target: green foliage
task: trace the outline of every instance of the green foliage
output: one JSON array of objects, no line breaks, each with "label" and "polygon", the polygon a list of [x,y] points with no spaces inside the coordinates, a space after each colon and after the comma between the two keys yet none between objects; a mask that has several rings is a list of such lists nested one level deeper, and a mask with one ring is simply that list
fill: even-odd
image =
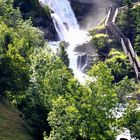
[{"label": "green foliage", "polygon": [[126,76],[131,76],[132,72],[132,68],[129,61],[128,60],[126,56],[126,55],[121,52],[119,52],[114,49],[112,49],[109,54],[107,61],[106,59],[106,64],[107,64],[110,69],[111,67],[112,72],[112,76],[113,75],[115,79],[114,78],[114,82],[117,82],[121,80]]},{"label": "green foliage", "polygon": [[57,97],[59,98],[55,101],[54,99],[52,106],[53,105],[52,111],[49,114],[48,120],[52,128],[53,128],[50,134],[50,138],[49,136],[48,140],[60,140],[67,139],[72,140],[76,139],[76,135],[72,135],[74,130],[74,128],[72,128],[77,126],[72,126],[74,125],[70,123],[75,120],[72,119],[76,119],[76,113],[77,111],[75,107],[69,105],[68,101],[67,100],[62,98],[63,97]]},{"label": "green foliage", "polygon": [[118,22],[119,26],[124,34],[125,34],[125,36],[131,40],[131,41],[133,45],[133,41],[135,36],[134,37],[135,33],[134,35],[135,31],[135,25],[134,20],[135,22],[135,17],[131,9],[131,6],[128,6],[126,10],[121,12],[118,18]]},{"label": "green foliage", "polygon": [[120,13],[118,19],[119,28],[120,26],[123,32],[131,41],[134,46],[135,49],[138,54],[140,54],[139,46],[140,42],[139,44],[140,40],[139,36],[140,30],[140,7],[139,5],[134,7],[131,4],[131,2],[126,3],[128,4],[128,8]]},{"label": "green foliage", "polygon": [[[18,96],[18,107],[25,115],[25,119],[28,124],[32,128],[35,140],[43,140],[43,135],[44,131],[48,133],[49,133],[50,129],[50,128],[47,121],[48,108],[44,103],[43,96],[42,92],[38,90],[36,85],[34,85],[27,91],[27,95],[24,96],[20,98]],[[41,93],[42,95],[40,95]]]},{"label": "green foliage", "polygon": [[0,41],[0,46],[1,50],[0,63],[0,90],[1,94],[5,94],[3,92],[10,91],[14,93],[27,89],[29,82],[29,74],[30,76],[29,69],[29,62],[30,64],[29,57],[30,55],[36,47],[42,47],[44,44],[42,33],[38,30],[32,27],[30,21],[23,21],[23,20],[18,9],[13,9],[12,5],[12,1],[5,1],[7,2],[0,1],[0,8],[1,14],[0,19],[2,20],[0,23],[0,34],[1,32]]},{"label": "green foliage", "polygon": [[17,9],[13,9],[12,4],[13,1],[11,0],[4,0],[6,1],[0,0],[0,13],[1,17],[0,15],[0,21],[2,21],[8,26],[12,26],[10,27],[17,25],[17,24],[19,20],[20,18],[21,20],[21,15],[19,10]]},{"label": "green foliage", "polygon": [[1,94],[4,94],[4,91],[11,91],[15,93],[19,91],[24,90],[28,87],[29,82],[28,67],[27,67],[23,57],[22,57],[18,54],[16,49],[12,47],[10,48],[9,46],[9,48],[6,55],[2,58],[1,57],[0,70],[0,90]]},{"label": "green foliage", "polygon": [[43,136],[44,131],[48,134],[49,134],[50,128],[47,121],[48,112],[51,110],[52,102],[53,99],[57,99],[59,95],[66,95],[68,91],[68,90],[67,86],[69,81],[72,77],[67,68],[59,58],[53,55],[47,47],[43,48],[36,48],[33,53],[30,56],[31,63],[30,67],[31,75],[31,82],[30,86],[26,92],[26,95],[22,97],[21,96],[17,97],[17,102],[18,106],[25,114],[26,121],[33,127],[36,139],[40,139],[44,137]]},{"label": "green foliage", "polygon": [[60,45],[60,55],[59,56],[63,63],[68,67],[69,67],[69,60],[68,55],[66,51],[64,46],[64,42],[61,42]]},{"label": "green foliage", "polygon": [[97,49],[97,53],[99,54],[99,58],[104,61],[107,56],[109,52],[109,43],[108,45],[109,36],[103,33],[107,32],[105,31],[105,27],[104,26],[100,26],[96,28],[94,28],[94,29],[90,31],[90,34],[92,38],[91,42],[92,40],[93,45],[95,45]]},{"label": "green foliage", "polygon": [[68,83],[68,81],[72,78],[73,78],[71,74],[68,70],[67,68],[60,59],[52,54],[51,53],[51,52],[44,48],[45,49],[39,48],[41,49],[36,49],[32,56],[31,55],[32,63],[32,68],[31,66],[33,73],[33,78],[35,75],[35,78],[40,85],[41,83],[43,87],[40,88],[45,92],[47,92],[47,95],[53,96],[61,95],[65,94],[66,87]]},{"label": "green foliage", "polygon": [[140,119],[139,119],[140,117],[139,106],[136,99],[136,95],[135,92],[136,92],[138,87],[137,87],[136,83],[132,80],[128,79],[128,77],[125,77],[123,80],[118,83],[116,83],[114,87],[118,97],[119,101],[119,103],[121,103],[122,108],[123,106],[124,111],[122,112],[122,116],[118,121],[118,126],[122,128],[122,131],[125,127],[126,128],[130,130],[131,138],[134,138],[139,139],[140,137]]},{"label": "green foliage", "polygon": [[1,51],[2,49],[0,60],[0,86],[1,84],[0,89],[1,94],[4,94],[4,91],[9,90],[7,91],[12,91],[17,92],[18,90],[22,90],[26,88],[29,82],[28,68],[26,64],[26,62],[24,58],[19,52],[18,48],[16,46],[18,42],[14,42],[17,41],[17,34],[15,33],[13,28],[10,28],[5,25],[2,21],[0,25],[1,26],[0,30],[1,34],[0,39]]},{"label": "green foliage", "polygon": [[55,40],[56,38],[56,33],[55,29],[51,16],[49,7],[47,6],[42,5],[40,1],[38,0],[14,0],[13,6],[15,7],[13,8],[18,8],[21,12],[21,14],[24,20],[31,20],[34,27],[38,27],[42,30],[44,31],[44,37],[50,40]]},{"label": "green foliage", "polygon": [[130,99],[129,100],[128,96],[131,96],[131,98],[135,98],[132,96],[136,96],[134,95],[134,91],[136,91],[136,86],[134,81],[129,79],[127,78],[129,77],[125,77],[125,78],[117,83],[116,82],[114,87],[118,97],[120,103],[126,104]]},{"label": "green foliage", "polygon": [[104,34],[94,34],[92,31],[91,36],[92,34],[92,40],[95,46],[96,44],[97,48],[101,49],[103,47],[107,44],[106,43],[108,36]]},{"label": "green foliage", "polygon": [[14,0],[14,4],[13,2],[14,7],[19,8],[24,19],[29,19],[31,18],[34,25],[38,25],[37,17],[38,18],[42,18],[42,17],[46,19],[46,17],[50,17],[50,8],[49,10],[48,6],[42,7],[39,2],[39,0]]},{"label": "green foliage", "polygon": [[[1,28],[2,32],[0,39],[2,44],[1,45],[3,52],[1,56],[0,67],[0,75],[1,93],[2,93],[7,90],[17,92],[18,90],[22,90],[27,88],[29,83],[29,56],[31,53],[33,49],[37,44],[38,47],[41,43],[36,40],[34,42],[30,42],[36,37],[34,35],[35,31],[32,32],[31,29],[29,33],[28,29],[30,28],[24,28],[24,30],[19,29],[20,33],[11,28]],[[28,32],[28,36],[26,35]]]},{"label": "green foliage", "polygon": [[140,36],[138,35],[137,34],[135,41],[135,50],[140,57],[140,46],[139,48],[140,44]]},{"label": "green foliage", "polygon": [[[26,122],[33,128],[34,134],[34,139],[38,140],[43,140],[43,133],[45,132],[49,139],[63,140],[67,139],[72,140],[81,139],[102,140],[114,140],[117,132],[117,125],[114,113],[118,104],[122,98],[122,96],[131,91],[126,89],[129,83],[130,82],[125,79],[117,84],[113,84],[114,76],[118,81],[127,75],[131,69],[126,58],[122,53],[112,50],[109,55],[109,59],[105,61],[108,64],[100,63],[94,66],[89,73],[91,80],[81,86],[74,78],[68,68],[69,64],[68,56],[64,48],[63,41],[60,45],[60,52],[59,57],[54,55],[50,50],[45,42],[41,31],[33,27],[30,20],[26,21],[23,20],[19,10],[12,7],[13,3],[9,0],[4,1],[0,0],[0,75],[0,94],[2,95],[6,94],[18,107],[25,115]],[[39,3],[37,0],[31,1],[14,0],[14,7],[19,6],[25,19],[31,17],[36,19],[42,12],[42,8],[37,9]],[[94,42],[101,51],[104,47],[106,52],[106,41],[109,37],[101,33],[95,33],[91,32]],[[45,12],[49,12],[48,6]],[[106,66],[110,66],[110,69]]]},{"label": "green foliage", "polygon": [[[37,12],[40,12],[40,8],[41,8],[38,0],[14,0],[13,6],[14,5],[15,7],[19,7],[20,9],[23,14],[24,18],[29,18],[31,15],[31,17],[36,16]],[[35,8],[37,10],[35,13]]]},{"label": "green foliage", "polygon": [[[35,135],[36,133],[39,137],[43,138],[43,135],[44,129],[47,129],[48,125],[46,125],[47,115],[47,108],[44,106],[43,101],[40,96],[30,94],[36,89],[35,82],[34,85],[31,79],[33,71],[31,71],[31,66],[32,62],[35,62],[30,58],[33,54],[35,49],[39,48],[44,46],[44,42],[45,42],[41,32],[37,29],[33,27],[32,26],[31,21],[23,21],[23,20],[20,13],[18,9],[13,9],[12,5],[12,1],[0,1],[0,10],[1,14],[0,19],[0,35],[1,33],[0,40],[0,95],[4,96],[4,95],[8,96],[16,102],[19,107],[25,114],[25,118],[29,125],[33,127],[34,129]],[[39,90],[35,92],[39,92]]]},{"label": "green foliage", "polygon": [[124,116],[121,121],[121,125],[129,129],[132,137],[138,139],[140,139],[140,111],[138,110],[137,109],[138,106],[137,105],[136,101],[131,101],[129,104],[129,105],[125,111]]},{"label": "green foliage", "polygon": [[139,48],[140,44],[140,35],[139,37],[140,31],[140,6],[139,6],[135,8],[135,12],[134,12],[136,16],[136,22],[135,20],[136,28],[136,35],[134,43],[135,43],[134,46],[135,49],[139,56],[140,54],[140,48],[139,50],[140,46]]},{"label": "green foliage", "polygon": [[79,138],[80,139],[85,139],[104,140],[108,139],[113,140],[115,135],[115,131],[112,129],[116,124],[115,118],[114,118],[111,110],[116,106],[117,101],[117,97],[111,83],[113,79],[111,75],[111,71],[107,68],[107,66],[102,63],[94,67],[93,68],[90,72],[90,76],[97,76],[97,78],[95,82],[89,83],[89,84],[88,88],[80,86],[78,89],[78,86],[73,96],[71,96],[71,94],[66,97],[62,96],[60,96],[52,102],[52,110],[49,114],[48,120],[50,125],[52,128],[52,130],[48,139],[54,139],[61,140],[66,139],[75,140]]},{"label": "green foliage", "polygon": [[133,0],[123,0],[124,4],[130,6],[131,5]]}]

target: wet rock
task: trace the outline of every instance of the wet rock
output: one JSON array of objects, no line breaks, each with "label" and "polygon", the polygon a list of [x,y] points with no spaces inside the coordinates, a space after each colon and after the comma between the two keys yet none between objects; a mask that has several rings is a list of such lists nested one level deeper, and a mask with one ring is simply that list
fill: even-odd
[{"label": "wet rock", "polygon": [[97,51],[94,45],[92,45],[94,44],[90,42],[86,42],[82,44],[77,46],[78,47],[75,47],[74,51],[77,52],[83,52],[89,54],[96,54]]},{"label": "wet rock", "polygon": [[75,49],[74,51],[77,52],[78,56],[77,63],[77,68],[81,70],[82,72],[86,73],[87,69],[90,69],[93,65],[94,64],[98,62],[99,58],[97,53],[96,53],[97,51],[94,45],[90,42],[86,42],[86,43],[81,44],[83,45],[78,45]]},{"label": "wet rock", "polygon": [[86,54],[82,54],[78,55],[77,64],[77,68],[81,70],[82,71],[83,71],[87,64],[87,54],[85,53]]},{"label": "wet rock", "polygon": [[45,39],[50,40],[58,40],[57,35],[57,33],[54,26],[50,13],[45,13],[45,10],[44,13],[42,9],[42,14],[39,15],[39,17],[35,17],[33,20],[33,22],[34,26],[35,26],[41,29],[44,33],[44,35]]},{"label": "wet rock", "polygon": [[98,56],[99,55],[93,55],[85,53],[82,54],[82,53],[78,55],[77,64],[77,68],[81,70],[82,72],[86,73],[87,69],[91,69],[91,67],[99,61]]}]

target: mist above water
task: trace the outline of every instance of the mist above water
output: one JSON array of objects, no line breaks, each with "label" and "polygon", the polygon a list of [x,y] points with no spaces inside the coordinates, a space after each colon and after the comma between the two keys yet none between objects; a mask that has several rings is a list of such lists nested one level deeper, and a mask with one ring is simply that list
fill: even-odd
[{"label": "mist above water", "polygon": [[[82,28],[86,29],[87,30],[88,30],[96,26],[106,17],[109,7],[118,7],[121,1],[122,0],[87,0],[87,2],[88,2],[92,5],[90,9],[89,10],[88,14],[85,17],[83,22],[82,20]],[[84,1],[86,0],[82,0]]]}]

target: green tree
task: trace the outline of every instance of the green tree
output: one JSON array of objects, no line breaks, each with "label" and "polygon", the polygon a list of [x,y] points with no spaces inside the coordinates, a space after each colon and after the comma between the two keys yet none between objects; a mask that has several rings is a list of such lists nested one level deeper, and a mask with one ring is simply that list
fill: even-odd
[{"label": "green tree", "polygon": [[117,102],[117,96],[113,88],[112,83],[113,78],[112,78],[111,74],[111,70],[108,69],[107,66],[102,63],[93,67],[89,74],[92,76],[96,77],[96,81],[94,78],[94,82],[89,82],[88,87],[82,86],[77,86],[75,92],[71,92],[69,96],[59,96],[59,98],[55,100],[53,100],[52,109],[52,110],[49,114],[48,120],[50,125],[52,128],[52,130],[48,139],[55,139],[60,140],[67,139],[74,140],[79,139],[83,139],[106,140],[106,139],[110,140],[115,138],[115,134],[116,134],[115,130],[111,129],[116,126],[116,120],[114,114],[113,116],[113,111],[116,106]]},{"label": "green tree", "polygon": [[134,13],[136,17],[135,23],[136,25],[136,34],[134,47],[136,51],[138,54],[139,56],[140,54],[140,47],[139,49],[140,43],[140,35],[139,37],[140,31],[140,7],[138,6],[137,6],[134,11]]},{"label": "green tree", "polygon": [[29,66],[30,68],[30,62],[29,58],[35,48],[44,46],[44,42],[42,34],[38,29],[32,27],[31,21],[23,21],[19,10],[13,8],[12,3],[14,1],[8,0],[4,1],[0,0],[0,10],[1,14],[0,19],[1,19],[0,24],[0,34],[1,32],[0,41],[0,49],[1,53],[0,60],[0,89],[1,95],[2,95],[6,93],[6,91],[13,93],[18,93],[19,91],[26,90],[28,87],[30,79]]},{"label": "green tree", "polygon": [[128,6],[131,6],[133,1],[134,0],[123,0],[123,3]]},{"label": "green tree", "polygon": [[118,82],[124,78],[126,76],[132,77],[133,75],[133,71],[132,66],[131,66],[129,61],[126,55],[121,52],[117,51],[114,49],[112,49],[109,54],[108,57],[108,59],[106,59],[106,63],[109,68],[111,68],[112,72],[112,74],[114,77],[114,82]]},{"label": "green tree", "polygon": [[129,102],[129,104],[126,109],[124,113],[124,115],[121,120],[121,122],[120,120],[122,126],[129,129],[131,134],[132,139],[133,138],[140,139],[140,112],[138,108],[137,110],[138,106],[137,102],[132,100],[132,101]]},{"label": "green tree", "polygon": [[125,3],[125,4],[127,7],[127,9],[122,11],[119,16],[119,21],[118,19],[119,23],[119,26],[124,34],[125,34],[126,37],[129,38],[132,44],[134,43],[135,33],[136,29],[135,31],[136,27],[135,29],[135,16],[132,9],[132,4],[131,0],[126,0]]},{"label": "green tree", "polygon": [[108,54],[110,49],[109,46],[108,42],[109,36],[105,34],[104,33],[105,27],[103,26],[99,26],[95,28],[89,32],[92,38],[92,42],[94,46],[95,45],[97,49],[97,53],[99,54],[99,58],[104,61],[106,58]]},{"label": "green tree", "polygon": [[134,95],[132,94],[136,89],[135,82],[132,80],[128,79],[128,77],[125,77],[125,78],[117,83],[115,83],[114,87],[115,89],[120,103],[126,104],[127,103],[129,99],[127,99],[129,95],[132,96]]},{"label": "green tree", "polygon": [[67,68],[60,59],[59,57],[54,56],[48,47],[49,46],[44,46],[46,47],[42,47],[34,49],[34,51],[30,56],[30,62],[31,60],[30,68],[31,78],[29,87],[27,91],[26,92],[25,96],[21,96],[15,97],[19,108],[22,112],[24,112],[27,123],[33,128],[35,136],[35,139],[43,139],[43,134],[45,131],[48,135],[51,129],[48,123],[47,119],[48,113],[51,109],[52,105],[52,100],[58,99],[57,98],[61,95],[66,95],[68,92],[68,87],[69,80],[73,78],[71,74],[68,70]]},{"label": "green tree", "polygon": [[68,55],[65,49],[65,45],[64,47],[65,42],[61,42],[60,45],[60,52],[59,56],[63,63],[68,67],[69,67],[69,60]]}]

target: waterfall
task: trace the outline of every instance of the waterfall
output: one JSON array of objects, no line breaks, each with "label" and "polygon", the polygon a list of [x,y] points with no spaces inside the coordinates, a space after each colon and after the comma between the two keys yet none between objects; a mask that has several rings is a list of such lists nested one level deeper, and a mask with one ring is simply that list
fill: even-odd
[{"label": "waterfall", "polygon": [[86,68],[87,60],[87,54],[85,53],[86,54],[81,54],[78,56],[77,63],[77,68],[82,71],[84,71],[85,66]]},{"label": "waterfall", "polygon": [[[58,34],[60,41],[62,41],[62,40],[67,42],[71,45],[68,46],[67,52],[69,57],[70,63],[70,68],[72,69],[75,76],[82,84],[85,80],[85,79],[94,80],[94,81],[97,79],[90,78],[85,74],[83,72],[87,64],[88,56],[85,52],[85,54],[76,54],[74,51],[74,49],[77,45],[85,43],[87,40],[87,42],[91,39],[87,36],[87,32],[83,31],[80,30],[79,27],[78,23],[68,0],[40,0],[41,3],[45,5],[48,5],[51,10],[53,11],[51,14],[55,28]],[[131,139],[130,137],[130,133],[126,131],[124,134],[119,134],[116,140],[120,140],[121,138],[125,138],[129,140]],[[52,42],[51,41],[50,46],[56,48],[59,43],[57,42]]]},{"label": "waterfall", "polygon": [[[60,41],[65,41],[69,43],[70,44],[68,47],[67,51],[70,62],[70,68],[72,69],[75,76],[80,82],[84,82],[85,80],[86,75],[82,72],[83,70],[82,66],[79,66],[79,65],[84,63],[81,62],[77,64],[78,60],[78,53],[77,55],[74,51],[74,49],[77,45],[85,43],[85,42],[90,40],[88,36],[86,31],[83,31],[79,29],[79,26],[76,18],[68,0],[40,0],[40,2],[44,5],[48,5],[52,12],[51,15],[56,30]],[[83,62],[86,63],[86,60]],[[85,63],[84,67],[86,66],[86,64]],[[83,60],[82,58],[80,61]]]},{"label": "waterfall", "polygon": [[57,32],[60,40],[65,40],[65,37],[67,33],[67,31],[63,23],[57,14],[53,13],[52,15],[51,13],[51,16],[53,20],[54,25]]},{"label": "waterfall", "polygon": [[76,19],[72,9],[70,5],[70,2],[67,0],[43,0],[43,1],[41,0],[43,4],[47,4],[52,11],[58,15],[59,15],[60,20],[61,18],[62,23],[67,24],[69,30],[74,29],[78,29],[79,27],[78,23]]}]

